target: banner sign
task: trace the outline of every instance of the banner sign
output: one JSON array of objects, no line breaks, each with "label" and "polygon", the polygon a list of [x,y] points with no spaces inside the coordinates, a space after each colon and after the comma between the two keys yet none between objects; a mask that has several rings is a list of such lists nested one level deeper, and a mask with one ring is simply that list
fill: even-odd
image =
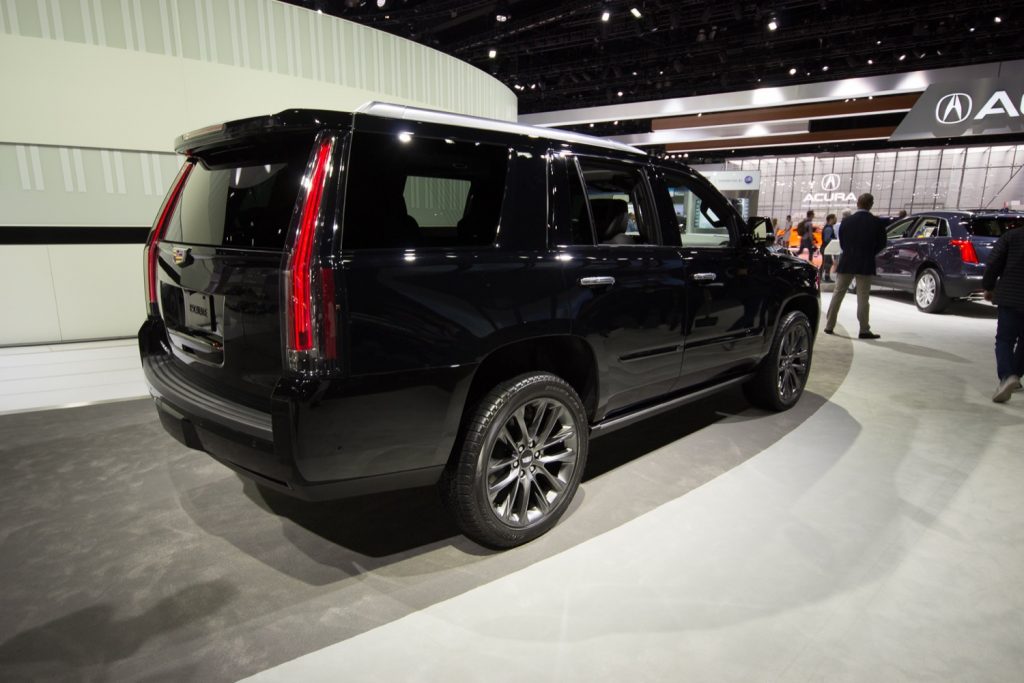
[{"label": "banner sign", "polygon": [[759,190],[760,184],[760,171],[754,170],[741,171],[701,171],[702,175],[720,191],[732,191]]},{"label": "banner sign", "polygon": [[983,79],[967,82],[938,83],[930,85],[907,114],[889,139],[893,141],[936,138],[953,138],[969,136],[1024,133],[1024,75]]}]

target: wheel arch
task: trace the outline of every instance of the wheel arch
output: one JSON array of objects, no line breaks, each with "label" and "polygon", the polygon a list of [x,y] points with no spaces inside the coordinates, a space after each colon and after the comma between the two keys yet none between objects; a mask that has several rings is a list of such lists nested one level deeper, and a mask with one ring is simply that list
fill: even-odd
[{"label": "wheel arch", "polygon": [[820,317],[820,302],[818,298],[806,293],[798,293],[783,302],[773,328],[772,340],[776,331],[787,313],[794,311],[799,311],[804,313],[807,317],[811,325],[812,336],[816,334]]},{"label": "wheel arch", "polygon": [[598,374],[596,356],[588,343],[579,337],[567,334],[539,337],[515,342],[495,349],[484,358],[475,372],[468,391],[463,409],[463,418],[489,390],[499,383],[529,371],[542,371],[554,374],[566,381],[577,393],[584,406],[588,420],[592,421],[596,411],[598,395]]}]

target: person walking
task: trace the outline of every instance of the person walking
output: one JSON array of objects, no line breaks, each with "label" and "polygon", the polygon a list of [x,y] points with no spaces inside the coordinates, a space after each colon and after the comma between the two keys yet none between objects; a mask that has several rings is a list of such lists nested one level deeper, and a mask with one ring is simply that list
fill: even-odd
[{"label": "person walking", "polygon": [[876,272],[875,257],[886,245],[886,234],[883,222],[870,212],[875,198],[869,193],[862,193],[857,200],[857,211],[843,221],[839,238],[842,251],[839,257],[835,289],[828,309],[824,332],[833,335],[839,310],[849,285],[856,277],[857,314],[860,339],[877,339],[881,336],[871,331],[869,320],[869,300],[871,281]]},{"label": "person walking", "polygon": [[836,214],[827,214],[825,225],[822,230],[822,242],[821,246],[822,262],[819,272],[819,276],[823,282],[832,282],[831,275],[831,271],[833,263],[833,256],[826,251],[828,246],[835,237],[835,230]]},{"label": "person walking", "polygon": [[808,210],[804,221],[799,224],[797,230],[800,240],[799,250],[795,253],[798,258],[806,248],[808,252],[808,262],[813,261],[815,247],[814,238],[814,227],[813,222],[814,214],[814,210]]},{"label": "person walking", "polygon": [[1012,393],[1021,387],[1020,379],[1024,374],[1024,229],[1010,229],[1001,236],[994,246],[984,273],[982,283],[985,298],[998,306],[995,346],[996,368],[999,382],[992,400],[999,403],[1007,401]]}]

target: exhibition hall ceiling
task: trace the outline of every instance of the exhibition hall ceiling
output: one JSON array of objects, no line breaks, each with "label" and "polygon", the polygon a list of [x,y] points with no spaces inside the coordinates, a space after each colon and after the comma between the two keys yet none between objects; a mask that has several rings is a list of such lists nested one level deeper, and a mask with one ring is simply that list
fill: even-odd
[{"label": "exhibition hall ceiling", "polygon": [[536,0],[291,0],[293,4],[327,13],[414,40],[464,60],[495,76],[518,93],[520,114],[699,95],[1017,59],[1024,57],[1024,0],[915,0],[904,2],[865,0],[854,2],[807,0],[694,2],[674,0],[637,0],[633,2],[555,2]]}]

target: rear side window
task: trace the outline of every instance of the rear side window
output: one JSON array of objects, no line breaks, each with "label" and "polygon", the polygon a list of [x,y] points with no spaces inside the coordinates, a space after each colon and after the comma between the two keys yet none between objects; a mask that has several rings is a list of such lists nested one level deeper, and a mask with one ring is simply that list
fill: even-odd
[{"label": "rear side window", "polygon": [[664,176],[674,214],[674,221],[678,227],[682,246],[698,248],[727,248],[733,245],[733,237],[730,218],[731,213],[725,199],[686,177],[669,171]]},{"label": "rear side window", "polygon": [[971,234],[981,237],[999,237],[1007,231],[1024,225],[1024,218],[1017,216],[1008,216],[1004,217],[975,217],[968,228]]},{"label": "rear side window", "polygon": [[569,164],[571,225],[573,243],[584,245],[596,243],[604,245],[637,245],[657,243],[652,223],[648,215],[645,185],[640,167],[615,161],[578,157],[578,169],[571,159]]},{"label": "rear side window", "polygon": [[495,242],[504,196],[509,150],[502,146],[416,136],[408,133],[393,135],[361,132],[354,135],[349,165],[346,192],[343,243],[345,249],[475,246],[491,245]]},{"label": "rear side window", "polygon": [[283,249],[302,177],[308,160],[310,146],[306,141],[299,144],[283,144],[261,148],[257,160],[252,158],[252,150],[247,151],[248,158],[232,162],[221,155],[216,166],[197,164],[184,188],[164,239],[172,242],[223,247],[266,249]]}]

